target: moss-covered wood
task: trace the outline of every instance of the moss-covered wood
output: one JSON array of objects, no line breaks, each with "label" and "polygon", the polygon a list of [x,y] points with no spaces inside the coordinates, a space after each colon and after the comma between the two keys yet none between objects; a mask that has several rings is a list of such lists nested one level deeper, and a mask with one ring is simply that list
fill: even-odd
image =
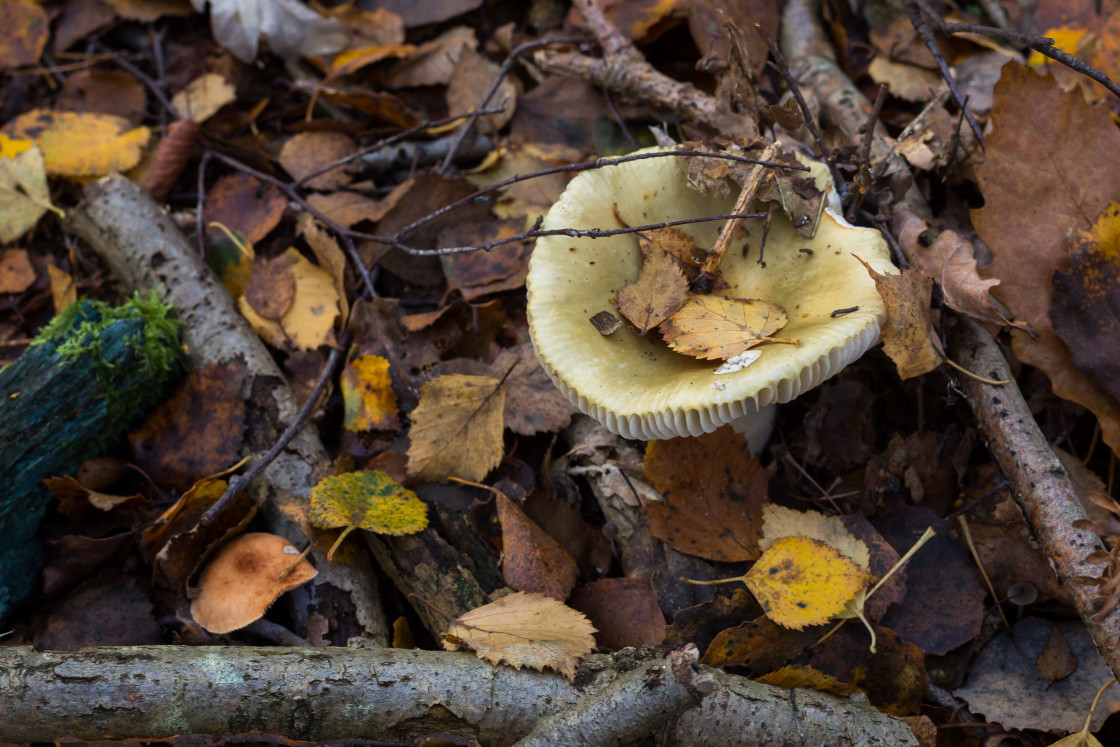
[{"label": "moss-covered wood", "polygon": [[136,297],[119,307],[88,301],[74,304],[52,321],[20,359],[0,372],[0,526],[0,622],[37,584],[41,558],[36,533],[51,498],[41,480],[74,472],[84,459],[111,451],[120,444],[125,433],[149,408],[166,397],[183,370],[177,322],[170,317],[170,308],[153,297]]}]

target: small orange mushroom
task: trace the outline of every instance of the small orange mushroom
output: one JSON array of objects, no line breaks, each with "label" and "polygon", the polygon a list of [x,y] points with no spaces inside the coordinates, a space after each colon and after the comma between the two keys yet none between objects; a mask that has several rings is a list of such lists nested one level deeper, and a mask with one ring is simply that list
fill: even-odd
[{"label": "small orange mushroom", "polygon": [[309,562],[301,561],[292,568],[292,561],[301,553],[285,537],[264,533],[248,533],[236,538],[223,547],[202,572],[199,583],[202,592],[191,603],[191,613],[197,623],[211,633],[223,634],[246,626],[263,616],[268,607],[282,594],[314,578],[318,572]]}]

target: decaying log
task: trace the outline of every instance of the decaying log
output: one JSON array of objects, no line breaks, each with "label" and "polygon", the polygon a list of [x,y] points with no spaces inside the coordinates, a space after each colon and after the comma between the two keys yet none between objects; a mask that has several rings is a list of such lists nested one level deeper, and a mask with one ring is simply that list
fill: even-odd
[{"label": "decaying log", "polygon": [[[256,454],[266,452],[295,417],[299,405],[270,353],[236,308],[235,303],[167,213],[143,189],[118,174],[87,184],[83,203],[68,213],[67,228],[85,240],[102,258],[128,290],[155,291],[161,299],[176,306],[192,367],[197,369],[213,363],[244,361],[246,375],[242,387],[248,410],[245,438],[246,447]],[[351,637],[368,637],[376,645],[388,644],[388,628],[376,591],[376,582],[367,557],[354,564],[329,563],[318,548],[312,551],[319,574],[314,583],[296,589],[292,611],[300,636],[307,638],[313,610],[333,624],[331,639],[341,644]],[[306,521],[306,504],[311,487],[331,472],[331,461],[312,425],[306,426],[249,489],[262,505],[269,530],[303,545],[319,534]]]},{"label": "decaying log", "polygon": [[[630,649],[611,656],[593,655],[582,665],[574,686],[557,674],[490,666],[470,654],[396,649],[201,647],[107,647],[71,653],[37,652],[29,647],[0,647],[0,741],[49,742],[63,736],[80,739],[156,739],[178,735],[234,735],[250,733],[318,742],[335,739],[411,740],[418,735],[450,732],[501,747],[527,737],[543,719],[571,709],[573,730],[591,716],[600,722],[584,745],[626,744],[654,735],[663,724],[659,737],[667,744],[918,745],[905,723],[866,706],[817,691],[781,689],[702,667],[689,674],[670,656]],[[681,674],[704,700],[673,724],[651,715],[644,730],[623,712],[647,713],[654,704],[669,706],[696,696],[683,692]],[[571,731],[549,744],[573,744],[578,733]],[[624,704],[615,700],[619,692],[627,692]]]},{"label": "decaying log", "polygon": [[171,392],[182,371],[177,328],[163,304],[136,299],[124,307],[136,317],[116,319],[108,308],[85,301],[70,306],[19,359],[0,373],[0,495],[0,622],[39,585],[42,556],[37,535],[40,523],[52,499],[42,480],[74,474],[83,461],[122,445],[127,429]]}]

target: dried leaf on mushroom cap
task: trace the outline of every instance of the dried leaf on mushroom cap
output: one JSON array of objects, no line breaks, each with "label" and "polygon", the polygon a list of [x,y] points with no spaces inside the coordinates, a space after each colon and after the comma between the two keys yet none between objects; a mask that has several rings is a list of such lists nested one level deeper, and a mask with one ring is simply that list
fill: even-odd
[{"label": "dried leaf on mushroom cap", "polygon": [[[840,216],[830,198],[813,239],[800,235],[783,214],[775,214],[766,243],[764,267],[758,264],[762,222],[748,220],[719,268],[730,287],[720,292],[732,297],[765,299],[781,306],[791,317],[781,336],[799,341],[800,346],[761,344],[759,360],[739,370],[715,376],[718,361],[699,361],[673,352],[652,334],[642,338],[624,327],[608,337],[601,334],[586,321],[638,275],[643,260],[636,236],[625,234],[591,240],[556,236],[540,237],[534,250],[527,282],[531,336],[543,367],[571,401],[614,432],[629,438],[655,439],[700,434],[758,413],[760,408],[790,400],[838,372],[876,343],[885,313],[883,302],[856,256],[882,272],[897,273],[881,235],[875,230],[852,227]],[[635,161],[579,174],[569,185],[543,222],[546,229],[617,226],[616,212],[626,224],[634,226],[729,213],[734,205],[735,191],[723,198],[702,195],[688,187],[687,165],[682,158],[670,157]],[[702,247],[714,246],[723,221],[680,226]],[[809,163],[817,183],[827,185],[827,171],[822,164]],[[854,308],[851,312],[832,318],[833,310]]]},{"label": "dried leaf on mushroom cap", "polygon": [[191,604],[191,613],[196,622],[211,633],[222,634],[244,627],[263,616],[268,607],[282,594],[314,578],[319,571],[305,561],[301,561],[281,581],[281,577],[300,553],[285,537],[265,533],[247,533],[236,538],[220,549],[203,571],[199,581],[201,591]]}]

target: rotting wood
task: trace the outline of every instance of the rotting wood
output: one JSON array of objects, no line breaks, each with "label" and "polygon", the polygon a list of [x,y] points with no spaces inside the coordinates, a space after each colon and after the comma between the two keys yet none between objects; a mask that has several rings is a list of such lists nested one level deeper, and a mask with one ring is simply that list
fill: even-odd
[{"label": "rotting wood", "polygon": [[[247,399],[246,447],[256,454],[265,452],[296,415],[299,405],[279,368],[262,342],[237,310],[232,299],[167,213],[140,187],[120,175],[113,175],[85,185],[83,202],[69,214],[66,226],[94,249],[128,290],[155,291],[163,301],[173,304],[184,324],[183,335],[192,368],[239,359],[245,363],[246,377],[241,388]],[[367,637],[376,645],[385,645],[390,638],[371,565],[366,558],[354,564],[328,563],[321,549],[312,550],[320,573],[315,582],[292,592],[292,612],[300,637],[308,637],[313,612],[332,622],[332,640],[341,644],[354,637]],[[306,520],[306,507],[310,489],[331,471],[331,461],[312,425],[302,430],[249,489],[262,507],[269,530],[303,545],[320,534]]]}]

